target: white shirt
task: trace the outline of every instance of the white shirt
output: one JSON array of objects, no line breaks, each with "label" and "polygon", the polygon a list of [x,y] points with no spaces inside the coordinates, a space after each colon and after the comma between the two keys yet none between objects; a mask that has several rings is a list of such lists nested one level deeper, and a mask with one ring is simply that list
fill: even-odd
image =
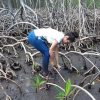
[{"label": "white shirt", "polygon": [[36,36],[42,36],[49,42],[47,43],[51,43],[51,45],[54,41],[56,39],[58,43],[60,43],[64,36],[64,33],[62,32],[60,32],[54,29],[50,28],[41,28],[39,29],[35,29],[34,32]]}]

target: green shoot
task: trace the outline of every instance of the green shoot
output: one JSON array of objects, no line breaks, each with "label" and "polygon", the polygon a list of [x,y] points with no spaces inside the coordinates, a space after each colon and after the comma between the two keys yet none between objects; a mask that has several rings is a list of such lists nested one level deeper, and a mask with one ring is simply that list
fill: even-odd
[{"label": "green shoot", "polygon": [[66,81],[64,90],[61,90],[60,87],[57,95],[56,98],[60,100],[64,100],[68,98],[71,94],[71,84],[72,86],[70,79],[67,80],[69,81]]},{"label": "green shoot", "polygon": [[33,78],[33,85],[36,89],[36,93],[45,82],[46,84],[46,82],[41,76],[37,75]]},{"label": "green shoot", "polygon": [[69,78],[67,82],[66,80],[65,87],[65,96],[68,96],[71,90],[71,82]]}]

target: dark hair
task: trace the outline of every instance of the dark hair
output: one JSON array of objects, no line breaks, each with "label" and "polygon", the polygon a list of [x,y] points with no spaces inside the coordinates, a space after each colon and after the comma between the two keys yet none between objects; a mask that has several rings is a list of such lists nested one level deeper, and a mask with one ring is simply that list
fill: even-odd
[{"label": "dark hair", "polygon": [[76,32],[70,32],[65,35],[69,36],[70,43],[71,42],[75,42],[75,39],[79,37],[79,34]]}]

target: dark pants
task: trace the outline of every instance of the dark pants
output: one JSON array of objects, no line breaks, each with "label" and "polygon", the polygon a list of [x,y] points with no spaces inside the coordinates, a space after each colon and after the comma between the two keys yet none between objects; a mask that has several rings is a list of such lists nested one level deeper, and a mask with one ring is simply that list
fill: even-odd
[{"label": "dark pants", "polygon": [[49,54],[49,49],[47,45],[43,39],[41,37],[35,36],[34,31],[30,32],[28,35],[28,39],[29,43],[33,46],[39,51],[43,54],[42,64],[43,70],[45,73],[48,73],[48,68],[50,55]]}]

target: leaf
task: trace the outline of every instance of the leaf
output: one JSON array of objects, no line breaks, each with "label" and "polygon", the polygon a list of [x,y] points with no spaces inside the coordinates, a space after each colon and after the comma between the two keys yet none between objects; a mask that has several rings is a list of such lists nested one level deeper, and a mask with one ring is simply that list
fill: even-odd
[{"label": "leaf", "polygon": [[36,75],[33,80],[34,82],[33,81],[34,86],[38,86],[39,82],[39,80],[40,80],[38,75]]},{"label": "leaf", "polygon": [[38,76],[36,76],[37,84],[39,84],[41,80],[42,79]]},{"label": "leaf", "polygon": [[46,81],[42,80],[40,83],[40,86],[44,84]]},{"label": "leaf", "polygon": [[34,84],[38,84],[39,83],[39,79],[38,75],[36,75],[33,80],[34,80]]},{"label": "leaf", "polygon": [[69,78],[67,82],[66,80],[65,89],[65,93],[67,97],[69,93],[70,93],[71,89],[71,82]]},{"label": "leaf", "polygon": [[38,88],[46,82],[47,81],[45,81],[38,75],[36,75],[33,80],[34,80],[33,85],[35,88]]},{"label": "leaf", "polygon": [[63,100],[65,97],[65,92],[61,91],[60,90],[56,97],[57,98],[60,100]]}]

